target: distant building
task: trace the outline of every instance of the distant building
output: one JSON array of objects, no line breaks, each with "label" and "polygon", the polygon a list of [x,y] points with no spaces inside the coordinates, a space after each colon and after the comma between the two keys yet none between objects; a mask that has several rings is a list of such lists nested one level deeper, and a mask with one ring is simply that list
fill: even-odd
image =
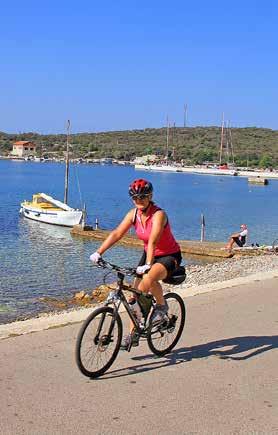
[{"label": "distant building", "polygon": [[147,164],[156,162],[160,160],[158,156],[156,155],[144,155],[146,156],[137,157],[135,158],[134,163],[137,164]]},{"label": "distant building", "polygon": [[13,144],[13,149],[11,153],[12,156],[22,157],[33,156],[36,154],[36,146],[33,142],[27,141],[18,141],[14,143]]}]

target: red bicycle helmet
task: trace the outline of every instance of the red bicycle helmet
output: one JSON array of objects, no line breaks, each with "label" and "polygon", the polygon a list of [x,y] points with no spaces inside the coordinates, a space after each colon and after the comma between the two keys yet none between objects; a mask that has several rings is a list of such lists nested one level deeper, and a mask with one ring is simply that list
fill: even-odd
[{"label": "red bicycle helmet", "polygon": [[129,194],[130,196],[139,195],[147,195],[152,193],[153,192],[153,188],[152,183],[146,180],[142,179],[136,179],[130,184],[129,189]]}]

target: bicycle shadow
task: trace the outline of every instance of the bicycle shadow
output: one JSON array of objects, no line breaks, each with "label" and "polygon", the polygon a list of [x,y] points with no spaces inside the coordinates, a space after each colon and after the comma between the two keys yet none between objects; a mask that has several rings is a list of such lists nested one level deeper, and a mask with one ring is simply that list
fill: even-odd
[{"label": "bicycle shadow", "polygon": [[[174,350],[169,354],[162,357],[158,357],[153,354],[131,357],[135,361],[144,361],[140,364],[131,366],[120,369],[113,370],[102,377],[102,380],[133,375],[173,365],[189,362],[195,359],[214,357],[224,360],[242,361],[259,355],[265,352],[278,348],[278,335],[273,336],[250,336],[236,337],[214,341],[190,347],[186,347]],[[150,362],[146,361],[153,360]]]}]

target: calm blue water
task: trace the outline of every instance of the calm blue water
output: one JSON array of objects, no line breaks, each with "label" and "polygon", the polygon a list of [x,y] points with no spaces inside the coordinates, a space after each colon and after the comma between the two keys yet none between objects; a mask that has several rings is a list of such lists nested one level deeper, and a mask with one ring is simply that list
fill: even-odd
[{"label": "calm blue water", "polygon": [[[200,214],[204,213],[206,221],[206,239],[211,240],[226,240],[230,232],[238,230],[239,223],[247,223],[250,230],[249,242],[257,242],[261,244],[271,244],[272,240],[278,236],[278,181],[271,181],[268,186],[250,186],[245,178],[204,176],[176,173],[171,174],[137,171],[132,167],[91,165],[72,165],[71,170],[71,178],[69,200],[70,206],[81,207],[86,202],[89,223],[93,223],[97,217],[102,228],[110,229],[116,226],[131,206],[127,193],[127,187],[134,178],[143,177],[150,179],[154,183],[156,203],[167,210],[175,236],[179,239],[200,239]],[[64,165],[57,163],[37,163],[0,160],[0,323],[12,320],[19,316],[38,312],[46,308],[37,301],[40,296],[70,296],[76,291],[83,289],[92,289],[101,282],[100,271],[90,267],[89,256],[99,245],[92,241],[72,238],[68,229],[39,223],[22,218],[18,214],[21,200],[32,198],[33,193],[42,191],[63,200]],[[105,257],[122,265],[135,265],[140,256],[140,251],[114,246]],[[80,199],[79,188],[83,195]]]}]

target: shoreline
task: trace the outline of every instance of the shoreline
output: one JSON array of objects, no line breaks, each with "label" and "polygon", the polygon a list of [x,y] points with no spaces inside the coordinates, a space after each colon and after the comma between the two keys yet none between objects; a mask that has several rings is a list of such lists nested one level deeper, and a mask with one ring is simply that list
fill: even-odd
[{"label": "shoreline", "polygon": [[[203,266],[187,266],[187,279],[182,285],[176,286],[165,285],[165,289],[169,288],[178,293],[184,298],[190,297],[231,287],[238,285],[243,285],[255,281],[262,281],[275,278],[278,278],[278,256],[273,254],[268,256],[252,257],[232,258],[219,263],[210,264]],[[97,304],[88,308],[74,308],[66,311],[56,312],[42,313],[35,317],[25,320],[21,320],[5,324],[0,324],[0,340],[10,338],[21,335],[64,326],[70,324],[82,322],[95,308],[102,304]]]},{"label": "shoreline", "polygon": [[149,164],[150,165],[134,163],[134,168],[137,170],[143,170],[153,172],[151,171],[182,173],[187,173],[199,175],[227,176],[236,176],[246,178],[269,178],[274,180],[278,178],[278,170],[270,171],[255,169],[251,170],[234,168],[234,169],[213,168],[212,166],[206,167],[198,165],[192,166],[169,165]]}]

